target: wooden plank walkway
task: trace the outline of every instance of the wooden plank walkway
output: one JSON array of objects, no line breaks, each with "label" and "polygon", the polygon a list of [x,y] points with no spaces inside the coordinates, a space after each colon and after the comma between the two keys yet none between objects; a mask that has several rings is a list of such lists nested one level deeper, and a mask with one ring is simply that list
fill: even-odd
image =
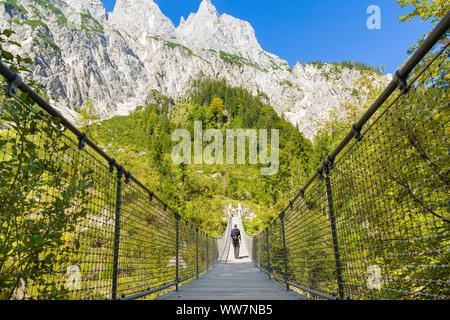
[{"label": "wooden plank walkway", "polygon": [[[305,300],[307,298],[293,291],[287,291],[285,286],[276,281],[271,279],[257,268],[248,256],[248,252],[244,243],[242,242],[240,253],[240,259],[234,259],[233,247],[231,244],[228,256],[218,263],[215,268],[201,277],[197,280],[193,280],[179,288],[179,291],[174,291],[157,299],[160,300]],[[244,230],[240,218],[233,217],[232,225],[237,224],[240,229]]]}]

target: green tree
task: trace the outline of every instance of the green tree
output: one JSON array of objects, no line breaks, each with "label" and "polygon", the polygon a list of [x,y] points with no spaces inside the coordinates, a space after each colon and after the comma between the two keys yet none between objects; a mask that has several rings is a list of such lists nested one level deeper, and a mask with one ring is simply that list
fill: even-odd
[{"label": "green tree", "polygon": [[210,124],[219,124],[223,122],[224,110],[224,101],[220,98],[214,98],[212,102],[207,110],[206,115],[206,119],[209,123]]},{"label": "green tree", "polygon": [[[414,6],[414,10],[408,14],[399,18],[400,22],[408,22],[417,17],[424,21],[430,20],[431,23],[436,24],[441,21],[441,20],[450,9],[450,2],[447,0],[435,0],[431,1],[427,0],[397,0],[401,8],[405,7],[409,5]],[[448,43],[448,32],[435,47],[434,49],[430,51],[427,55],[421,62],[421,66],[429,63],[439,49]],[[450,76],[448,72],[450,65],[447,59],[438,70],[436,65],[429,68],[430,72],[436,77],[440,72],[447,74],[443,78],[443,83],[450,81]],[[408,53],[411,54],[422,44],[426,36],[426,35],[419,39],[417,43],[409,48]],[[413,75],[417,75],[421,68],[417,67],[413,73]]]},{"label": "green tree", "polygon": [[406,21],[411,21],[413,18],[418,17],[423,21],[426,21],[431,19],[431,23],[436,24],[443,18],[450,8],[450,2],[447,0],[397,0],[397,3],[399,3],[401,8],[411,5],[414,6],[414,10],[408,14],[399,18],[401,22]]},{"label": "green tree", "polygon": [[80,111],[79,114],[78,118],[76,120],[77,124],[84,129],[89,138],[93,138],[92,134],[91,125],[96,121],[100,120],[100,117],[94,107],[93,101],[92,98],[88,98],[83,107]]},{"label": "green tree", "polygon": [[[70,148],[59,119],[52,117],[38,108],[26,93],[18,92],[18,98],[33,109],[25,107],[12,98],[6,98],[4,92],[0,92],[1,107],[0,120],[2,127],[0,131],[0,145],[3,155],[0,167],[0,199],[1,207],[0,238],[0,300],[26,297],[26,283],[34,295],[43,295],[50,299],[59,297],[67,291],[60,282],[60,288],[54,281],[50,281],[50,275],[66,267],[77,244],[65,242],[65,238],[68,233],[74,232],[77,224],[87,213],[85,206],[87,192],[93,181],[89,178],[90,170],[80,166],[76,157],[69,159],[68,152]],[[0,33],[0,53],[3,60],[13,72],[30,72],[26,66],[34,62],[29,58],[25,58],[5,50],[4,45],[20,48],[20,44],[10,39],[15,31],[5,30]],[[25,82],[45,99],[40,85],[32,81]],[[65,160],[61,159],[66,154]]]},{"label": "green tree", "polygon": [[[88,188],[92,186],[88,169],[80,167],[76,159],[72,158],[69,167],[61,157],[71,149],[63,136],[63,129],[59,124],[58,119],[54,119],[43,112],[34,112],[12,99],[4,100],[0,120],[6,126],[8,133],[0,135],[0,146],[5,152],[0,168],[0,203],[2,203],[2,220],[0,227],[0,299],[10,299],[17,296],[17,291],[21,283],[26,282],[40,294],[46,295],[48,299],[55,298],[66,291],[62,283],[60,288],[47,277],[69,261],[73,247],[64,241],[65,234],[74,231],[76,225],[87,213],[84,206]],[[33,101],[22,94],[20,98],[32,107]]]},{"label": "green tree", "polygon": [[30,72],[30,70],[26,67],[34,62],[28,57],[23,57],[19,55],[6,50],[4,47],[12,47],[21,48],[21,44],[17,42],[12,40],[11,37],[16,33],[12,30],[6,29],[0,32],[0,56],[13,72],[19,72],[21,71],[26,72]]}]

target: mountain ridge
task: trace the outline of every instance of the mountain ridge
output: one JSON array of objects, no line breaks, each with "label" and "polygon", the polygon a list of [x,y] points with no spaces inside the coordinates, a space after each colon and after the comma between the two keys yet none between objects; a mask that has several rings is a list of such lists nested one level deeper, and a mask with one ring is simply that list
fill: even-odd
[{"label": "mountain ridge", "polygon": [[[88,98],[92,98],[101,117],[106,118],[130,113],[139,105],[144,104],[152,90],[175,99],[181,98],[188,91],[193,80],[201,78],[224,79],[233,86],[242,86],[256,96],[264,97],[266,103],[272,105],[279,115],[283,115],[310,139],[320,129],[311,126],[311,119],[321,122],[328,119],[331,111],[343,103],[355,102],[354,87],[364,72],[344,67],[337,71],[336,67],[327,63],[322,66],[297,64],[291,69],[286,61],[262,49],[250,23],[225,14],[220,15],[210,0],[203,0],[197,13],[193,13],[177,27],[161,11],[154,1],[134,0],[118,0],[112,13],[107,13],[100,0],[76,0],[68,2],[60,0],[8,0],[0,4],[0,29],[10,28],[16,31],[15,39],[23,44],[22,52],[27,53],[36,63],[31,69],[35,80],[43,84],[51,95],[56,97],[52,103],[71,119],[77,116],[76,110],[82,107]],[[376,87],[380,87],[391,78],[370,72],[369,77]]]}]

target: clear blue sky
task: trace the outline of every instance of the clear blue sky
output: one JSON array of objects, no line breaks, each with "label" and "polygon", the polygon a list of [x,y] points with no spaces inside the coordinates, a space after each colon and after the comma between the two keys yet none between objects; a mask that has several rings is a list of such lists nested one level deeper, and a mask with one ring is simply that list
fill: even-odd
[{"label": "clear blue sky", "polygon": [[[250,22],[255,30],[257,38],[264,50],[275,54],[286,60],[292,67],[297,61],[304,62],[319,60],[324,62],[353,61],[360,61],[375,66],[385,65],[385,72],[393,73],[408,58],[407,51],[408,47],[415,43],[419,38],[433,27],[430,23],[421,21],[417,18],[410,22],[399,23],[399,17],[409,12],[411,8],[400,9],[395,0],[212,0],[220,14],[225,13]],[[191,12],[196,12],[202,0],[155,0],[162,12],[172,20],[177,27],[181,16],[188,17]],[[378,5],[381,9],[382,30],[369,30],[365,24],[370,15],[365,12],[370,5]],[[113,10],[115,0],[102,0],[108,12]]]}]

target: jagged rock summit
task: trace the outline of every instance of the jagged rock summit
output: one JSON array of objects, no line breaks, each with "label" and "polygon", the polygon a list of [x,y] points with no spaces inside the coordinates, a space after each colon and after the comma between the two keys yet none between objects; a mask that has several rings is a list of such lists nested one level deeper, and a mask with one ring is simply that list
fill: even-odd
[{"label": "jagged rock summit", "polygon": [[157,5],[151,0],[117,0],[113,12],[108,15],[108,23],[114,28],[130,36],[134,39],[144,36],[164,36],[168,37],[175,32],[175,27],[170,19],[165,16]]},{"label": "jagged rock summit", "polygon": [[277,62],[281,64],[288,64],[274,55],[272,55],[264,52],[256,38],[254,29],[248,22],[238,19],[226,14],[220,15],[210,0],[203,0],[200,5],[198,12],[189,16],[188,20],[180,24],[176,31],[176,38],[182,43],[196,49],[210,49],[218,51],[222,51],[243,57],[261,66],[268,67],[270,64],[265,54],[269,55],[271,59],[278,60]]},{"label": "jagged rock summit", "polygon": [[[255,31],[249,23],[226,14],[220,14],[210,0],[202,0],[197,13],[191,13],[187,19],[182,18],[177,28],[163,13],[153,0],[117,0],[114,10],[107,14],[100,0],[9,0],[0,4],[0,29],[10,28],[17,32],[14,39],[22,44],[21,52],[30,56],[35,62],[32,77],[45,86],[49,94],[53,98],[51,102],[70,118],[76,117],[78,111],[90,97],[99,113],[104,118],[135,111],[136,106],[148,103],[155,91],[175,99],[181,98],[190,88],[191,80],[202,78],[224,79],[233,86],[242,86],[274,107],[277,112],[298,127],[307,137],[312,138],[319,127],[311,125],[313,119],[320,122],[329,117],[330,111],[345,102],[351,102],[364,97],[365,91],[355,95],[355,83],[367,72],[330,65],[297,64],[292,70],[286,61],[262,49],[255,35]],[[390,78],[373,73],[366,73],[376,86],[382,86]]]}]

